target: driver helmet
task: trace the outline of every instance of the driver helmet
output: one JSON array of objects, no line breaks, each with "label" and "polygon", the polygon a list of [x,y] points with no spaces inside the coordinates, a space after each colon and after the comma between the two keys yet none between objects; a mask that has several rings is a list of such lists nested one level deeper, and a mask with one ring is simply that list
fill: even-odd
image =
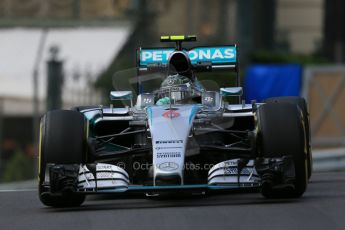
[{"label": "driver helmet", "polygon": [[176,102],[186,99],[191,97],[193,93],[192,88],[192,82],[188,77],[178,74],[173,74],[175,75],[170,75],[162,82],[161,86],[161,90],[162,94],[161,97],[171,97],[172,100]]}]

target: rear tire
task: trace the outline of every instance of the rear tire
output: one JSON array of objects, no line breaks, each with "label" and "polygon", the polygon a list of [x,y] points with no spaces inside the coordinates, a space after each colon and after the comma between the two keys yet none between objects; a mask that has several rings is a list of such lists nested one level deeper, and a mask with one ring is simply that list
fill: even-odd
[{"label": "rear tire", "polygon": [[54,111],[51,111],[45,114],[41,120],[40,131],[39,156],[39,197],[42,203],[47,206],[58,207],[66,207],[79,206],[85,201],[85,195],[82,194],[68,193],[60,195],[52,195],[47,188],[43,185],[46,171],[46,167],[48,163],[57,164],[80,164],[85,162],[86,153],[87,127],[84,116],[80,113],[76,111],[62,110],[58,110]]},{"label": "rear tire", "polygon": [[279,190],[262,189],[262,194],[268,198],[296,198],[302,196],[307,187],[308,177],[305,130],[303,124],[303,116],[299,107],[290,103],[268,103],[259,107],[257,113],[258,137],[258,146],[262,158],[273,158],[287,156],[291,156],[294,162],[295,174],[295,179],[293,182],[294,188],[293,188],[287,192]]},{"label": "rear tire", "polygon": [[266,103],[289,103],[297,105],[301,110],[303,114],[304,125],[305,129],[307,143],[307,154],[308,174],[308,179],[310,179],[312,175],[313,168],[313,164],[311,147],[311,143],[309,115],[308,107],[306,102],[304,98],[298,97],[291,96],[287,97],[275,97],[269,98],[264,101]]}]

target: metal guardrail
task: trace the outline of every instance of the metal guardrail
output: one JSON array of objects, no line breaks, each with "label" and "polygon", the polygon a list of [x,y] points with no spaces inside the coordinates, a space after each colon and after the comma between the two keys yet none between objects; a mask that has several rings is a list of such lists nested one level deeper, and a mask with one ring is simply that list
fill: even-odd
[{"label": "metal guardrail", "polygon": [[315,172],[330,171],[344,171],[345,169],[345,148],[339,148],[335,149],[314,150],[313,151],[313,171]]}]

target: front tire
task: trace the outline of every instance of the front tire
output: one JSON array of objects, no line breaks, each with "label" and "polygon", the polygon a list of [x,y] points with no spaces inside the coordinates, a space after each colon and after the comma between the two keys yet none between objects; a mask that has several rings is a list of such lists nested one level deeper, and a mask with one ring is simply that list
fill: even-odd
[{"label": "front tire", "polygon": [[303,114],[303,118],[306,136],[307,144],[306,142],[307,148],[307,154],[308,174],[308,179],[310,179],[312,175],[313,167],[311,145],[310,124],[309,113],[307,104],[305,99],[300,97],[292,96],[287,96],[285,97],[275,97],[269,98],[264,101],[266,103],[288,103],[296,105],[299,107]]},{"label": "front tire", "polygon": [[308,177],[306,147],[306,136],[303,121],[303,115],[298,106],[288,103],[268,103],[259,107],[257,113],[258,135],[259,141],[258,146],[262,158],[277,158],[287,156],[291,156],[294,164],[295,176],[293,183],[293,188],[288,191],[273,189],[269,189],[263,188],[262,191],[263,196],[270,198],[296,198],[302,196],[307,187]]},{"label": "front tire", "polygon": [[44,184],[47,164],[82,164],[86,159],[87,125],[84,116],[80,113],[76,111],[62,110],[57,110],[55,111],[51,111],[45,114],[41,120],[40,131],[39,156],[39,198],[44,205],[55,207],[66,207],[79,206],[85,201],[85,195],[73,193],[73,192],[55,195],[52,195]]}]

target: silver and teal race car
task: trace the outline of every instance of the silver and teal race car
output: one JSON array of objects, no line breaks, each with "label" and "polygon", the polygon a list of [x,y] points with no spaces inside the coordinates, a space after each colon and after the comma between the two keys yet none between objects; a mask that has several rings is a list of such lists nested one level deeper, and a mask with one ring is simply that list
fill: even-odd
[{"label": "silver and teal race car", "polygon": [[[195,41],[196,36],[161,36],[161,42],[176,42],[176,48],[139,48],[137,52],[137,68],[133,71],[121,71],[115,74],[113,80],[116,90],[110,92],[110,97],[113,102],[110,106],[98,106],[76,107],[70,110],[57,110],[48,112],[41,118],[39,152],[39,197],[44,205],[56,207],[78,206],[83,203],[86,195],[104,193],[141,193],[150,196],[158,196],[164,193],[208,193],[213,191],[252,188],[256,189],[268,198],[300,198],[306,190],[312,167],[307,104],[303,98],[295,97],[283,97],[271,98],[262,103],[246,104],[241,98],[243,90],[240,84],[237,49],[237,45],[227,45],[186,49],[182,47],[182,42]],[[200,81],[197,76],[206,73],[211,76],[217,71],[233,72],[236,78],[235,87],[213,87],[212,79]]]}]

